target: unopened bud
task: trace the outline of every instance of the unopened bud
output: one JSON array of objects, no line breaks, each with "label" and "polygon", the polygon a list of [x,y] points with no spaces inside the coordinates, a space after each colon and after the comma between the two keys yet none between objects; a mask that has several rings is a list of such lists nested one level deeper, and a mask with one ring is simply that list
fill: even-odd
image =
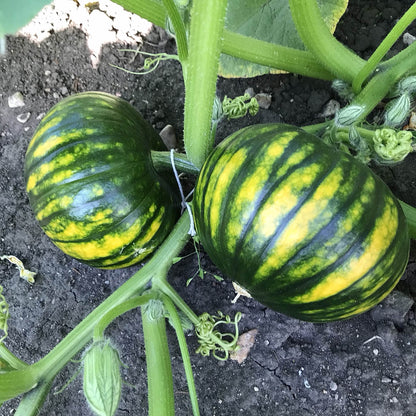
[{"label": "unopened bud", "polygon": [[400,81],[399,82],[397,86],[397,91],[398,95],[404,94],[405,93],[412,94],[416,92],[416,77],[415,75],[404,78]]},{"label": "unopened bud", "polygon": [[358,121],[360,117],[365,111],[365,107],[360,105],[350,105],[343,108],[336,114],[335,119],[335,125],[339,128],[344,127],[348,127]]},{"label": "unopened bud", "polygon": [[348,101],[352,100],[354,96],[353,90],[352,89],[350,85],[344,81],[339,79],[337,79],[332,82],[332,87],[337,93],[340,97]]},{"label": "unopened bud", "polygon": [[84,355],[84,369],[83,386],[84,394],[90,407],[97,416],[113,416],[117,409],[121,393],[121,385],[120,362],[118,351],[112,346],[109,338],[94,342]]},{"label": "unopened bud", "polygon": [[393,127],[398,127],[404,124],[410,113],[411,107],[410,93],[404,93],[398,98],[391,101],[387,107],[386,111],[384,115],[384,121],[386,126]]}]

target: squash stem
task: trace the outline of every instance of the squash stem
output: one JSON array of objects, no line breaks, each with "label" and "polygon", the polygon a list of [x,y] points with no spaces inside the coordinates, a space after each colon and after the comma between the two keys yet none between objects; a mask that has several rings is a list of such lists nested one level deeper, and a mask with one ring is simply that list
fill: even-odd
[{"label": "squash stem", "polygon": [[166,332],[166,327],[165,318],[163,313],[159,314],[150,313],[146,306],[141,308],[142,312],[142,323],[145,345],[148,386],[148,396],[149,416],[174,416],[175,411],[174,406],[174,398],[172,372]]},{"label": "squash stem", "polygon": [[365,65],[365,61],[345,46],[334,37],[325,23],[322,17],[316,0],[289,0],[289,3],[292,15],[297,31],[306,47],[325,68],[334,74],[334,76],[348,82],[352,82],[357,75]]},{"label": "squash stem", "polygon": [[[171,158],[170,152],[164,151],[157,151],[151,150],[151,156],[153,164],[156,170],[161,172],[166,171],[172,171],[172,167]],[[175,166],[178,171],[191,174],[191,175],[198,176],[199,170],[196,166],[191,163],[185,154],[174,152],[174,160]]]},{"label": "squash stem", "polygon": [[175,4],[173,0],[163,0],[163,4],[166,9],[173,27],[175,34],[177,49],[180,62],[181,62],[184,73],[184,77],[186,78],[186,63],[188,55],[188,50],[187,37],[184,23]]},{"label": "squash stem", "polygon": [[296,49],[260,40],[226,30],[225,29],[222,46],[222,52],[231,56],[237,57],[254,63],[297,74],[319,79],[328,80],[332,80],[336,77],[321,64],[317,60],[310,52]]},{"label": "squash stem", "polygon": [[401,18],[377,48],[362,68],[354,79],[352,85],[354,92],[358,93],[361,89],[362,84],[375,69],[382,59],[401,35],[406,28],[416,17],[416,3],[414,3]]},{"label": "squash stem", "polygon": [[153,298],[155,296],[151,294],[145,294],[143,295],[136,296],[116,306],[108,311],[100,320],[97,324],[94,329],[93,338],[95,342],[103,338],[105,329],[118,317],[131,310],[143,305]]},{"label": "squash stem", "polygon": [[185,81],[185,105],[184,128],[184,140],[186,153],[189,159],[197,168],[201,167],[214,145],[211,134],[212,113],[215,96],[219,61],[221,50],[221,41],[223,33],[227,4],[227,0],[194,0],[191,11],[191,20],[189,36],[189,52],[187,74]]},{"label": "squash stem", "polygon": [[164,304],[176,333],[177,338],[180,349],[187,381],[190,399],[194,416],[198,416],[200,415],[198,402],[194,379],[192,369],[189,352],[180,318],[176,309],[171,299],[163,294],[161,298]]}]

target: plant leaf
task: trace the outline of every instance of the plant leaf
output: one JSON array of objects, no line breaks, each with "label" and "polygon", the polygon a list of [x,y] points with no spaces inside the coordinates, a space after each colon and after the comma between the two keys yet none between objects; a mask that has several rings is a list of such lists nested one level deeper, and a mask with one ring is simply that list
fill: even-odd
[{"label": "plant leaf", "polygon": [[[226,21],[226,28],[231,31],[265,41],[302,50],[305,49],[300,38],[297,33],[291,15],[288,0],[234,0],[229,2]],[[220,60],[219,74],[223,77],[252,77],[269,73],[279,73],[283,72],[227,55],[223,54]],[[333,32],[340,18],[344,13],[349,0],[317,0],[325,21],[329,28]]]},{"label": "plant leaf", "polygon": [[33,19],[38,12],[47,4],[51,3],[51,0],[1,0],[0,9],[0,37],[1,37],[7,34],[13,34],[15,33]]}]

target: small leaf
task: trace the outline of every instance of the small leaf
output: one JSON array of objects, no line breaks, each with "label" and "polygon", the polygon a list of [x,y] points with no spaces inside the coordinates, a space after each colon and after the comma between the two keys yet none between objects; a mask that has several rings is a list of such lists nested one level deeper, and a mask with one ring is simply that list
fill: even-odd
[{"label": "small leaf", "polygon": [[[229,2],[226,20],[226,28],[231,31],[244,35],[253,37],[257,39],[281,45],[303,50],[304,46],[297,32],[291,16],[288,0],[235,0]],[[282,71],[255,64],[227,55],[222,55],[220,62],[220,75],[224,77],[252,77],[268,73],[278,73]],[[326,23],[332,32],[334,31],[339,19],[345,11],[349,0],[317,0]]]},{"label": "small leaf", "polygon": [[174,257],[172,260],[172,264],[175,264],[181,261],[183,257]]}]

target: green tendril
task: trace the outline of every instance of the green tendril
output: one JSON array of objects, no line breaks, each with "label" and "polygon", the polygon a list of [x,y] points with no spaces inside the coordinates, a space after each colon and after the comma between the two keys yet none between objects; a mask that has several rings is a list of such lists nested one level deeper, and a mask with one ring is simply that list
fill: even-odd
[{"label": "green tendril", "polygon": [[259,109],[259,104],[256,98],[252,97],[247,92],[242,96],[232,99],[226,96],[225,96],[222,103],[222,107],[224,115],[230,119],[234,119],[243,117],[248,113],[253,116],[256,115]]},{"label": "green tendril", "polygon": [[0,284],[0,330],[4,331],[3,332],[3,336],[0,339],[0,343],[4,341],[8,334],[8,326],[9,310],[9,306],[3,294],[2,295],[3,289],[3,288]]},{"label": "green tendril", "polygon": [[147,56],[142,67],[137,71],[131,71],[119,66],[113,64],[109,64],[113,67],[121,70],[130,74],[137,75],[145,75],[150,73],[157,69],[161,61],[174,60],[179,60],[179,56],[165,53],[157,53],[157,54],[141,51],[139,49],[135,50],[127,49],[120,49],[119,52],[132,52],[136,55],[132,58],[132,62],[138,54],[142,55]]},{"label": "green tendril", "polygon": [[[238,347],[237,342],[239,334],[238,323],[241,319],[242,315],[241,312],[237,312],[233,321],[230,316],[219,311],[216,315],[211,315],[208,313],[204,313],[198,317],[199,323],[195,328],[196,333],[200,347],[195,351],[203,356],[209,356],[211,353],[217,359],[223,361],[227,360],[230,352],[236,351]],[[217,328],[220,324],[230,325],[234,325],[235,330],[234,333],[222,333]]]}]

